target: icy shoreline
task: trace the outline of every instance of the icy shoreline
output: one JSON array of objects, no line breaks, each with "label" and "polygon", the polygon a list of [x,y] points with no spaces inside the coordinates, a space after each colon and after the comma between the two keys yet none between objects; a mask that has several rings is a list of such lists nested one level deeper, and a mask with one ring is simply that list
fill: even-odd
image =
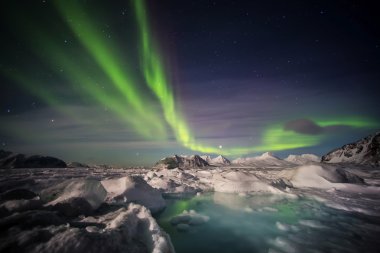
[{"label": "icy shoreline", "polygon": [[[12,169],[0,170],[1,178],[0,187],[1,197],[0,212],[1,216],[0,225],[6,232],[2,233],[1,251],[20,247],[26,252],[61,252],[68,249],[78,252],[91,245],[93,240],[108,241],[112,238],[118,246],[113,246],[103,243],[98,252],[105,252],[107,247],[111,247],[116,253],[126,249],[136,252],[174,252],[170,238],[158,225],[151,213],[165,209],[165,202],[162,196],[179,196],[202,194],[202,192],[218,192],[245,195],[265,194],[280,195],[287,198],[311,197],[333,208],[375,216],[380,216],[380,201],[378,197],[380,190],[380,169],[371,167],[336,165],[316,163],[286,167],[259,168],[244,166],[229,166],[180,169],[153,168],[147,169],[109,169],[87,168],[47,169]],[[75,247],[66,241],[82,246]],[[27,225],[23,224],[27,220]]]}]

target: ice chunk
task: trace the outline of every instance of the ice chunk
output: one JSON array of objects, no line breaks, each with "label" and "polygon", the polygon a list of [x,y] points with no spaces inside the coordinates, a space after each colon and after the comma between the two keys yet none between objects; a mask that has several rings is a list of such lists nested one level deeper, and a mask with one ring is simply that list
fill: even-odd
[{"label": "ice chunk", "polygon": [[166,207],[166,203],[161,194],[158,190],[153,188],[148,184],[140,177],[133,177],[129,176],[116,179],[104,180],[100,183],[104,186],[108,193],[107,199],[110,201],[123,202],[134,202],[142,205],[148,208],[153,212],[158,212]]},{"label": "ice chunk", "polygon": [[57,196],[58,197],[53,200],[46,205],[56,205],[57,203],[64,202],[70,199],[75,198],[81,198],[87,201],[91,205],[93,209],[97,209],[103,202],[106,198],[107,192],[99,181],[90,179],[77,179],[79,180],[74,180],[52,187],[45,192],[46,195],[52,194],[50,198]]},{"label": "ice chunk", "polygon": [[319,222],[314,220],[301,220],[298,222],[302,225],[313,228],[319,228],[319,229],[323,228],[327,228],[327,227],[323,225]]},{"label": "ice chunk", "polygon": [[297,252],[296,248],[294,244],[288,240],[282,237],[278,237],[273,241],[271,243],[282,251],[288,253],[295,253]]},{"label": "ice chunk", "polygon": [[288,231],[290,230],[290,226],[288,225],[277,221],[276,224],[277,229],[281,230],[282,231]]},{"label": "ice chunk", "polygon": [[[90,217],[77,221],[73,226],[67,225],[57,216],[53,212],[39,211],[30,211],[25,213],[13,215],[0,221],[0,225],[3,229],[7,229],[12,226],[18,226],[8,229],[13,233],[6,233],[0,242],[0,251],[15,252],[19,252],[24,251],[34,253],[50,253],[69,252],[74,253],[93,252],[106,253],[113,252],[117,253],[130,252],[175,253],[169,237],[159,226],[148,210],[144,207],[136,204],[130,204],[125,208],[120,208],[116,211],[112,211],[100,216]],[[94,225],[88,226],[82,226],[90,222]],[[81,226],[75,227],[75,224],[83,224]]]},{"label": "ice chunk", "polygon": [[181,223],[176,226],[176,227],[178,231],[183,232],[187,232],[190,228],[191,227],[187,224],[186,224]]},{"label": "ice chunk", "polygon": [[184,224],[193,225],[200,225],[206,223],[210,219],[208,216],[200,214],[193,210],[187,211],[188,210],[184,210],[183,213],[172,218],[170,221],[172,225]]}]

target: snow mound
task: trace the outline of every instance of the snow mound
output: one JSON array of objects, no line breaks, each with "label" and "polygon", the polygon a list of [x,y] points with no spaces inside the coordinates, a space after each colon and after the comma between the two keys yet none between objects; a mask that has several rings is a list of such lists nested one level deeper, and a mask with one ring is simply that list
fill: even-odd
[{"label": "snow mound", "polygon": [[284,160],[289,162],[301,165],[306,164],[312,163],[316,163],[320,162],[321,158],[313,154],[304,154],[300,155],[290,155],[286,158]]},{"label": "snow mound", "polygon": [[97,209],[104,201],[106,197],[107,193],[105,189],[99,181],[91,179],[79,179],[70,181],[54,186],[53,186],[41,193],[44,198],[53,198],[56,196],[58,197],[53,200],[46,205],[55,205],[59,203],[67,201],[74,198],[81,198],[85,200],[90,204],[93,209]]},{"label": "snow mound", "polygon": [[159,211],[165,208],[166,204],[160,192],[152,187],[145,181],[140,177],[134,177],[128,176],[123,178],[104,180],[100,182],[104,187],[108,193],[106,198],[110,201],[121,202],[134,202],[142,205],[148,208],[153,212]]},{"label": "snow mound", "polygon": [[94,210],[92,206],[90,205],[88,201],[83,198],[73,197],[59,202],[52,206],[51,209],[65,216],[69,217],[73,217],[81,215],[88,215],[92,214]]},{"label": "snow mound", "polygon": [[264,182],[260,180],[254,175],[247,172],[239,171],[228,171],[220,173],[215,173],[212,179],[214,187],[214,192],[236,193],[245,192],[260,192],[277,193],[281,191]]},{"label": "snow mound", "polygon": [[111,252],[119,253],[124,252],[142,252],[165,253],[175,253],[170,238],[159,226],[148,210],[144,207],[136,204],[130,204],[126,207],[97,216],[77,220],[70,225],[54,213],[45,211],[31,211],[10,216],[0,221],[2,228],[13,232],[6,233],[0,242],[0,252],[18,252],[22,249],[32,253],[50,253],[69,252],[73,253],[92,252],[106,253]]},{"label": "snow mound", "polygon": [[158,253],[165,253],[174,252],[174,249],[171,243],[170,238],[159,226],[154,218],[152,217],[150,212],[143,206],[137,204],[129,204],[128,209],[124,208],[120,209],[114,213],[107,214],[106,217],[102,217],[102,221],[107,221],[106,225],[105,230],[123,229],[127,230],[127,234],[140,239],[146,246],[149,252]]},{"label": "snow mound", "polygon": [[280,172],[279,176],[288,179],[293,185],[295,187],[328,188],[337,187],[341,187],[341,184],[346,183],[354,183],[363,182],[359,177],[341,169],[334,167],[329,167],[318,165],[305,165],[292,169],[284,170]]},{"label": "snow mound", "polygon": [[150,179],[148,183],[150,184],[149,185],[156,189],[160,190],[160,191],[168,193],[177,192],[177,187],[181,186],[171,179],[160,177],[157,177]]},{"label": "snow mound", "polygon": [[333,183],[326,179],[326,176],[330,177],[332,173],[326,170],[321,166],[315,165],[304,165],[306,166],[301,166],[295,169],[280,172],[280,175],[291,181],[292,185],[296,187],[303,187],[324,188],[329,188],[333,187]]}]

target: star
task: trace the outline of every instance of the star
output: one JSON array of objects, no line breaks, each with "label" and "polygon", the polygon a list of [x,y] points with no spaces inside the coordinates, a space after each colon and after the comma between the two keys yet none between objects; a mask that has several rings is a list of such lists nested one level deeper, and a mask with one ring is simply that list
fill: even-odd
[{"label": "star", "polygon": [[[349,110],[349,118],[363,109],[363,114],[378,116],[379,112],[373,105],[379,92],[376,55],[380,50],[380,37],[372,33],[368,36],[358,36],[357,30],[373,32],[373,25],[366,21],[376,21],[376,14],[367,11],[369,4],[341,5],[333,3],[308,6],[299,0],[294,4],[284,4],[276,10],[269,4],[260,4],[242,0],[231,0],[221,4],[217,1],[183,1],[177,4],[166,1],[156,5],[147,0],[138,0],[129,5],[123,2],[108,5],[106,1],[93,4],[88,1],[63,1],[51,7],[48,0],[37,0],[44,5],[17,6],[17,1],[6,1],[10,16],[17,16],[21,6],[26,20],[33,19],[33,26],[41,29],[28,30],[28,24],[12,25],[12,19],[2,21],[0,32],[7,39],[0,40],[4,52],[0,66],[2,115],[5,122],[1,122],[0,135],[12,141],[11,146],[17,151],[36,147],[44,149],[51,144],[64,159],[89,159],[91,163],[93,148],[89,155],[67,149],[65,140],[82,142],[87,146],[97,142],[98,162],[104,159],[117,163],[152,163],[160,157],[186,150],[188,156],[197,153],[245,155],[240,153],[266,149],[278,151],[280,156],[287,156],[289,146],[310,147],[310,152],[324,153],[333,141],[314,136],[289,140],[274,135],[283,133],[279,126],[290,119],[306,116],[320,120],[329,112],[327,118],[341,116],[343,107]],[[25,135],[38,131],[40,127],[51,130],[42,143],[36,138],[28,138],[27,148],[22,145],[24,135],[18,135],[25,130]],[[126,141],[130,153],[128,159],[117,149]],[[358,26],[350,26],[352,15],[363,22]],[[173,145],[148,145],[156,141],[162,134],[162,141]],[[211,134],[219,138],[200,138],[199,143],[196,137]],[[342,139],[349,139],[350,129],[346,130]],[[38,41],[29,46],[23,41]],[[213,20],[206,23],[200,16]],[[347,92],[338,93],[347,86]],[[165,28],[166,23],[175,24]],[[12,35],[14,29],[19,36]],[[51,116],[58,117],[58,123]],[[81,145],[72,145],[79,149]],[[354,100],[358,105],[351,105]],[[334,14],[334,20],[329,19]]]}]

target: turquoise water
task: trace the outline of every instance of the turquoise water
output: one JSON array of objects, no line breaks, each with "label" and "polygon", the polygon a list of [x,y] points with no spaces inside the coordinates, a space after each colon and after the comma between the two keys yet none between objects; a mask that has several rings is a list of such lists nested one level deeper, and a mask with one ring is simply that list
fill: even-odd
[{"label": "turquoise water", "polygon": [[[305,198],[291,199],[274,195],[242,196],[235,194],[212,193],[185,199],[167,199],[168,207],[157,218],[159,224],[170,235],[177,253],[212,252],[228,253],[235,252],[272,252],[364,252],[380,252],[380,220],[376,217],[351,213],[330,208],[317,201]],[[185,210],[193,210],[200,215],[208,216],[209,220],[202,224],[185,226],[185,231],[179,231],[176,226],[171,223],[172,218],[182,213]]]}]

